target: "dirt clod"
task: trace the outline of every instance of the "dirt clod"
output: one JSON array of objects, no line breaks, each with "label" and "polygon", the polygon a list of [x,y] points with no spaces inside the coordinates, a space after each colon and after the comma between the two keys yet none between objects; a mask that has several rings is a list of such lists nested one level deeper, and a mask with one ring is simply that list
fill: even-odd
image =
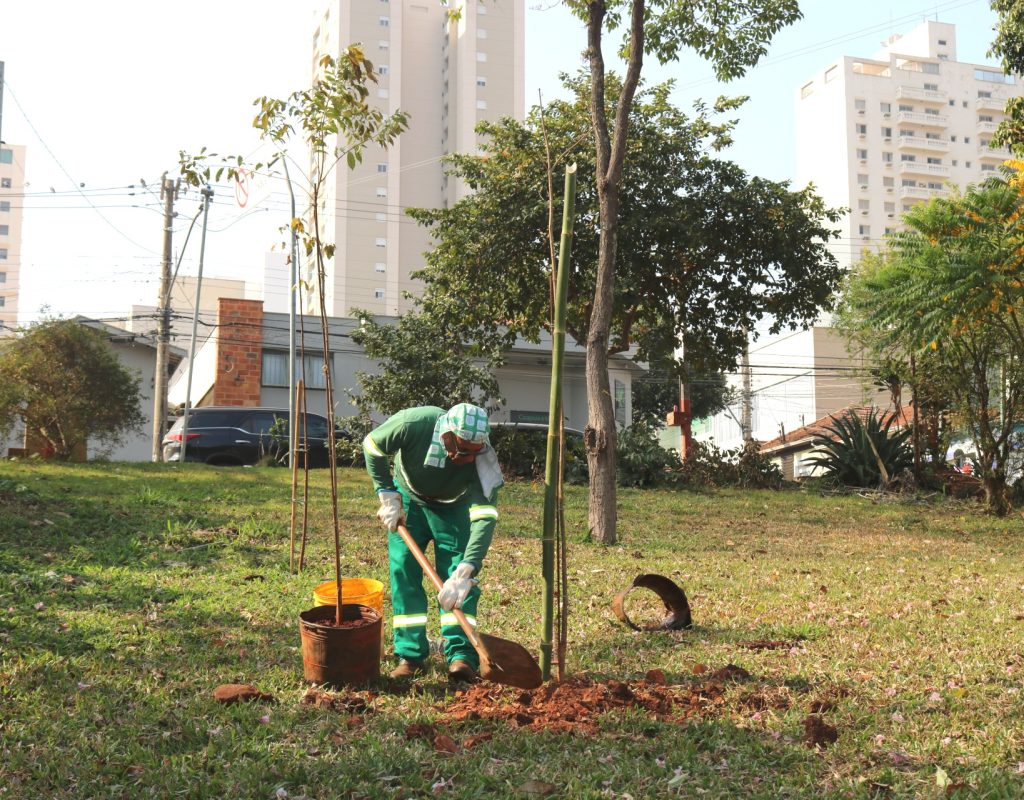
[{"label": "dirt clod", "polygon": [[457,696],[444,711],[447,718],[453,721],[463,721],[471,719],[500,720],[525,729],[593,735],[599,730],[598,718],[604,713],[625,709],[641,709],[655,719],[666,721],[682,721],[688,718],[710,713],[723,702],[723,686],[716,682],[686,686],[666,686],[646,681],[627,683],[615,680],[596,681],[585,677],[575,677],[562,682],[551,682],[529,692],[516,692],[485,684],[474,686]]},{"label": "dirt clod", "polygon": [[661,669],[650,669],[645,676],[645,680],[649,683],[663,686],[668,684],[665,674]]},{"label": "dirt clod", "polygon": [[421,738],[433,741],[436,735],[434,726],[426,723],[414,723],[407,726],[405,730],[405,736],[408,741],[416,738]]},{"label": "dirt clod", "polygon": [[270,702],[274,700],[273,695],[260,692],[253,684],[226,684],[216,687],[212,695],[218,703],[231,704],[239,702]]},{"label": "dirt clod", "polygon": [[819,746],[823,748],[835,743],[838,738],[838,732],[836,728],[828,724],[819,716],[814,713],[806,717],[804,721],[804,741],[807,747],[812,748]]},{"label": "dirt clod", "polygon": [[730,663],[724,667],[712,672],[710,676],[712,680],[721,681],[742,681],[751,679],[751,675],[746,669]]},{"label": "dirt clod", "polygon": [[454,754],[459,752],[459,746],[451,737],[443,733],[439,733],[434,739],[433,743],[434,749],[438,752]]}]

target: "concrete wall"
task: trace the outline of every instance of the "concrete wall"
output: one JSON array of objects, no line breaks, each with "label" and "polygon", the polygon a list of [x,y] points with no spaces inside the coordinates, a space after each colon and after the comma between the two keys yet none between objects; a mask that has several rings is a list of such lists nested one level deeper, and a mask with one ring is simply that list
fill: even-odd
[{"label": "concrete wall", "polygon": [[[11,328],[17,326],[21,277],[21,237],[24,200],[26,147],[3,144],[0,148],[0,226],[5,226],[6,230],[0,229],[0,265],[0,336],[11,333]],[[10,186],[1,185],[9,182]]]}]

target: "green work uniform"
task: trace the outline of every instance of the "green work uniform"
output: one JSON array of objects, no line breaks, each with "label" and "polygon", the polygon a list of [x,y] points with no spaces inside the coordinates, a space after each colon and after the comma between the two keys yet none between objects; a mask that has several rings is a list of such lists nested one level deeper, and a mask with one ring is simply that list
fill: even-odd
[{"label": "green work uniform", "polygon": [[[435,567],[442,580],[447,579],[463,559],[473,564],[478,573],[489,548],[498,516],[496,505],[497,488],[488,496],[484,495],[475,463],[457,465],[445,458],[439,466],[425,465],[437,421],[446,412],[439,407],[425,406],[397,412],[364,439],[363,446],[367,470],[373,480],[375,491],[399,491],[402,497],[406,525],[413,539],[422,550],[433,540]],[[394,654],[405,659],[421,661],[429,657],[429,644],[426,631],[428,603],[423,586],[421,568],[397,532],[389,532],[388,544],[393,612]],[[453,615],[441,611],[441,626],[447,661],[462,660],[478,668],[480,659]],[[474,587],[460,607],[474,626],[479,588]],[[389,468],[388,456],[394,456],[394,478]]]}]

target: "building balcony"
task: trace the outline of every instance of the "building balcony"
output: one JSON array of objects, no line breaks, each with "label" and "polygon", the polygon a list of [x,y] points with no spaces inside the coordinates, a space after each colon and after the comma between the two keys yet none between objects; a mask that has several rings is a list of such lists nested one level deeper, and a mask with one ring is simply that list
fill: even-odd
[{"label": "building balcony", "polygon": [[976,99],[975,107],[979,110],[989,110],[1004,111],[1007,102],[1006,98],[994,97],[988,98],[980,97]]},{"label": "building balcony", "polygon": [[925,137],[907,136],[899,136],[897,141],[899,148],[918,149],[922,149],[936,151],[948,151],[949,147],[949,141],[944,139],[934,139]]},{"label": "building balcony", "polygon": [[978,131],[982,133],[994,133],[998,127],[999,123],[995,122],[978,122]]},{"label": "building balcony", "polygon": [[899,188],[899,195],[901,198],[926,200],[935,197],[948,197],[950,193],[948,190],[940,189],[930,189],[926,187],[917,187],[903,186]]},{"label": "building balcony", "polygon": [[979,158],[1002,161],[1009,159],[1014,158],[1014,154],[1008,148],[1002,147],[991,147],[985,142],[979,142],[978,152]]},{"label": "building balcony", "polygon": [[897,122],[919,125],[929,127],[946,127],[948,123],[948,117],[944,115],[904,111],[897,113]]},{"label": "building balcony", "polygon": [[943,91],[928,90],[918,87],[903,85],[897,87],[895,96],[899,99],[911,99],[921,101],[927,103],[933,103],[945,106],[948,101],[948,93]]},{"label": "building balcony", "polygon": [[903,174],[925,175],[933,177],[948,177],[950,173],[950,168],[944,165],[934,164],[918,161],[900,161],[898,173]]}]

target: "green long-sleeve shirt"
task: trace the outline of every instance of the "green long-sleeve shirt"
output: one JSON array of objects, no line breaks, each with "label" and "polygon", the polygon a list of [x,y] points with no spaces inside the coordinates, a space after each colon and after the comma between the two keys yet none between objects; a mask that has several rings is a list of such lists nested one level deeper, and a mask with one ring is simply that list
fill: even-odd
[{"label": "green long-sleeve shirt", "polygon": [[[367,470],[373,481],[375,491],[395,491],[397,482],[413,502],[429,506],[451,507],[460,504],[469,506],[470,534],[463,560],[470,562],[479,570],[490,546],[497,520],[497,489],[488,497],[483,494],[475,463],[457,465],[446,459],[442,468],[423,465],[431,443],[436,420],[446,411],[438,407],[426,406],[399,411],[364,438],[363,447]],[[394,477],[389,469],[388,456],[394,456]]]}]

